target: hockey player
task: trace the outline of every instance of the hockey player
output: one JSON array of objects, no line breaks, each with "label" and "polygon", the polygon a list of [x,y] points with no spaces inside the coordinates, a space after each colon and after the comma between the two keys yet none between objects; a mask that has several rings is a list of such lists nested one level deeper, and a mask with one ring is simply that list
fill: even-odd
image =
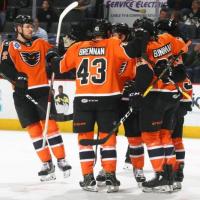
[{"label": "hockey player", "polygon": [[[142,134],[142,139],[146,145],[150,159],[152,165],[156,175],[154,179],[142,183],[144,193],[145,192],[153,192],[151,191],[167,192],[172,190],[173,178],[173,167],[175,163],[174,147],[172,141],[171,135],[173,126],[173,115],[179,103],[180,95],[175,85],[168,81],[169,72],[164,74],[144,99],[142,96],[146,90],[142,78],[148,79],[152,79],[153,74],[147,71],[141,75],[136,72],[136,79],[132,94],[130,94],[131,102],[133,108],[139,109],[140,120],[140,127]],[[135,34],[140,34],[145,31],[149,37],[149,41],[147,45],[146,52],[143,56],[148,63],[152,65],[155,74],[154,79],[160,76],[160,75],[167,66],[168,59],[174,54],[176,54],[181,50],[179,40],[166,33],[161,35],[155,35],[153,22],[147,18],[135,20],[134,26]],[[183,80],[186,76],[181,66],[172,68],[173,80],[176,82]]]},{"label": "hockey player", "polygon": [[185,151],[183,141],[183,130],[184,118],[187,113],[187,112],[192,110],[191,105],[192,107],[192,86],[191,82],[187,77],[183,82],[177,83],[177,84],[180,89],[181,90],[186,93],[191,97],[190,99],[186,97],[183,95],[182,99],[180,100],[180,104],[176,111],[174,123],[175,123],[175,127],[172,136],[173,143],[175,148],[176,162],[174,170],[175,171],[174,176],[174,182],[173,189],[176,190],[181,190],[182,188],[182,182],[184,177],[183,168],[184,170],[185,160]]},{"label": "hockey player", "polygon": [[[182,82],[180,82],[176,83],[176,84],[180,91],[185,93],[189,95],[187,96],[182,95],[182,97],[180,101],[180,104],[177,109],[175,114],[174,121],[174,130],[172,136],[172,140],[175,148],[176,162],[174,169],[175,173],[174,174],[174,182],[173,189],[176,190],[180,190],[182,187],[181,181],[182,182],[184,177],[183,170],[185,162],[184,160],[185,156],[185,151],[183,141],[182,139],[183,135],[183,131],[184,117],[187,113],[187,112],[192,110],[191,106],[192,104],[192,86],[191,82],[188,77]],[[171,19],[167,19],[163,20],[160,20],[156,22],[155,27],[158,31],[163,33],[165,32],[169,33],[178,39],[179,39],[181,45],[181,41],[183,47],[185,43],[182,38],[178,37],[180,35],[178,27],[178,23],[175,20]],[[182,57],[180,56],[178,60],[176,61],[174,65],[183,65]]]},{"label": "hockey player", "polygon": [[[63,172],[65,177],[69,176],[69,174],[71,167],[66,160],[64,145],[62,138],[55,120],[51,116],[48,123],[47,143],[44,148],[42,148],[43,138],[43,129],[45,121],[45,112],[43,112],[34,104],[25,97],[27,93],[36,100],[41,107],[46,111],[49,91],[49,85],[46,70],[46,53],[53,47],[49,43],[42,39],[37,39],[32,41],[33,28],[31,16],[25,15],[17,15],[14,26],[16,34],[16,40],[12,41],[4,41],[2,45],[0,69],[0,72],[7,76],[13,83],[14,87],[14,91],[13,96],[15,108],[22,127],[26,128],[31,138],[36,152],[42,163],[42,169],[38,173],[41,181],[51,180],[55,179],[55,167],[52,161],[52,156],[50,152],[50,148],[57,161],[58,168]],[[51,114],[55,114],[55,108],[54,103],[52,103]]]},{"label": "hockey player", "polygon": [[[141,136],[141,133],[139,129],[139,120],[138,111],[134,111],[123,124],[124,125],[125,135],[127,137],[129,145],[126,153],[126,157],[125,161],[126,167],[128,162],[132,165],[135,178],[138,183],[139,186],[146,180],[143,173],[144,161],[144,148]],[[129,89],[133,83],[132,80],[134,80],[135,75],[136,71],[136,65],[137,59],[133,59],[130,61],[122,64],[120,72],[120,77],[122,84],[123,93],[121,101],[120,112],[120,118],[121,116],[122,118],[129,108]],[[130,37],[131,34],[130,29],[127,24],[119,23],[118,23],[114,25],[113,30],[113,36],[117,36],[118,38],[122,40],[123,43],[127,43],[129,41]]]},{"label": "hockey player", "polygon": [[[136,46],[140,47],[142,40],[136,40],[131,42],[125,46],[121,46],[121,40],[114,38],[109,38],[112,25],[105,20],[98,20],[93,30],[94,39],[89,41],[79,42],[72,45],[67,51],[60,63],[60,68],[53,67],[55,72],[59,69],[60,72],[65,72],[75,67],[76,67],[76,93],[74,101],[74,119],[73,124],[74,132],[78,132],[78,140],[85,139],[92,139],[94,135],[94,124],[97,123],[99,131],[99,137],[104,138],[114,126],[119,119],[119,107],[121,90],[119,84],[119,70],[122,62],[129,61],[132,57],[141,56],[141,48],[137,49],[132,47]],[[102,158],[101,160],[103,168],[105,172],[106,180],[107,192],[114,192],[118,191],[120,184],[116,177],[116,135],[114,133],[102,146]],[[97,191],[96,187],[96,181],[94,177],[93,171],[95,156],[92,146],[83,146],[79,145],[79,153],[82,172],[84,180],[80,182],[80,186],[85,190],[92,191]]]}]

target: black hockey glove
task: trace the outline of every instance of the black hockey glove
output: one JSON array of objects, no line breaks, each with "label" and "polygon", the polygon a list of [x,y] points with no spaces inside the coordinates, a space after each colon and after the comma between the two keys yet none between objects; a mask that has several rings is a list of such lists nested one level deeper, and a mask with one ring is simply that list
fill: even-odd
[{"label": "black hockey glove", "polygon": [[46,59],[49,64],[51,62],[53,58],[60,57],[60,56],[57,49],[52,49],[50,50],[49,50],[46,56]]},{"label": "black hockey glove", "polygon": [[[161,74],[166,68],[167,66],[168,68],[167,61],[167,60],[162,59],[164,60],[159,60],[156,64],[153,69],[156,76],[159,77]],[[169,78],[171,71],[170,73],[170,69],[166,71],[161,78],[161,80],[165,81],[164,82]]]},{"label": "black hockey glove", "polygon": [[192,111],[192,103],[190,102],[181,102],[178,108],[177,113],[178,117],[184,117],[187,113],[188,111]]},{"label": "black hockey glove", "polygon": [[24,96],[26,94],[28,87],[28,78],[26,74],[22,72],[20,72],[19,74],[18,72],[15,82],[15,87],[14,89],[16,94],[20,96]]},{"label": "black hockey glove", "polygon": [[175,83],[184,81],[187,75],[186,74],[185,66],[182,64],[177,65],[179,66],[172,67],[172,74],[170,75],[171,81],[172,79]]}]

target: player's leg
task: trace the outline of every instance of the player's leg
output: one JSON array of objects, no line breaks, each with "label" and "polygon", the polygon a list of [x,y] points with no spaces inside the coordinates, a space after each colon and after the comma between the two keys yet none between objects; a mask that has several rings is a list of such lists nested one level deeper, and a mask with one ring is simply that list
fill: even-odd
[{"label": "player's leg", "polygon": [[35,105],[31,102],[24,96],[19,96],[14,93],[13,95],[14,101],[15,106],[18,117],[22,127],[27,129],[28,132],[32,140],[34,148],[38,156],[42,163],[42,169],[38,174],[40,177],[42,182],[43,181],[55,179],[55,173],[54,175],[55,168],[52,162],[51,154],[47,145],[43,148],[42,147],[42,142],[43,138],[42,133],[42,127],[40,123],[40,119]]},{"label": "player's leg", "polygon": [[89,191],[96,192],[97,192],[96,183],[94,176],[93,167],[94,169],[95,154],[92,146],[83,146],[79,144],[79,141],[83,139],[93,139],[94,135],[94,126],[96,117],[95,116],[95,112],[91,111],[89,111],[91,107],[84,106],[84,109],[81,102],[79,99],[75,99],[74,103],[74,107],[73,128],[73,132],[78,133],[78,137],[79,155],[81,168],[83,177],[83,181],[79,182],[82,189]]},{"label": "player's leg", "polygon": [[[102,150],[101,151],[101,161],[103,169],[105,173],[105,182],[107,187],[107,191],[108,193],[112,192],[116,192],[119,190],[120,182],[117,180],[116,175],[116,162],[117,158],[116,147],[116,133],[114,133],[105,143],[101,145]],[[110,110],[106,110],[98,111],[97,114],[97,123],[99,128],[100,134],[100,138],[104,138],[109,132],[111,129],[112,131],[113,126],[119,119],[119,114],[117,109],[117,112],[114,108]]]},{"label": "player's leg", "polygon": [[[48,122],[48,127],[46,137],[47,141],[48,139],[48,144],[46,141],[46,145],[48,145],[51,149],[53,154],[57,160],[57,164],[58,168],[63,172],[64,179],[65,178],[70,176],[71,165],[68,162],[66,158],[65,149],[62,137],[62,135],[60,134],[58,126],[54,118],[52,116],[54,116],[55,116],[56,112],[55,103],[54,105],[54,100],[52,99],[51,109],[50,114],[51,114],[50,118]],[[46,111],[46,108],[48,95],[38,98],[38,102],[39,102],[41,106],[43,106]],[[45,120],[45,114],[43,113],[38,110],[39,115],[42,122],[43,129],[44,129],[45,123],[44,118]]]}]

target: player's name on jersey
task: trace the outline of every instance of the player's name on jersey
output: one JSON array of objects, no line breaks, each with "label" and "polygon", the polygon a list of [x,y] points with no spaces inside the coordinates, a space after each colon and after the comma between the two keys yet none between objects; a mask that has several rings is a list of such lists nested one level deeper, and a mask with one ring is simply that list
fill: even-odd
[{"label": "player's name on jersey", "polygon": [[79,56],[91,56],[89,55],[93,56],[95,55],[98,56],[105,55],[105,47],[92,47],[90,48],[81,48],[79,51]]},{"label": "player's name on jersey", "polygon": [[164,46],[160,48],[153,50],[154,59],[155,58],[156,58],[164,55],[170,52],[171,50],[171,46],[169,42],[168,44],[167,44]]}]

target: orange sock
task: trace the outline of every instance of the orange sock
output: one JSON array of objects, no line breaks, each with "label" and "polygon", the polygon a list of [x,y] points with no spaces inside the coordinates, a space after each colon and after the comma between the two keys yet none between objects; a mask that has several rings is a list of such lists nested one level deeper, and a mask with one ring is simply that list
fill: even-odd
[{"label": "orange sock", "polygon": [[51,156],[48,146],[45,146],[45,148],[42,148],[43,140],[42,129],[42,127],[39,121],[38,123],[36,123],[32,124],[27,127],[27,130],[33,142],[33,145],[39,157],[42,162],[46,162],[50,160],[51,160]]},{"label": "orange sock", "polygon": [[[101,161],[103,169],[107,172],[115,172],[116,170],[116,162],[117,157],[116,148],[116,134],[112,134],[112,135],[105,143],[101,145]],[[99,137],[102,138],[106,137],[107,133],[100,132]]]},{"label": "orange sock", "polygon": [[164,148],[165,156],[166,164],[172,165],[174,167],[176,162],[175,151],[174,146],[172,140],[172,136],[171,138],[172,132],[169,130],[165,129],[161,129],[161,141]]},{"label": "orange sock", "polygon": [[[59,130],[57,124],[55,120],[49,120],[47,135],[48,142],[54,155],[57,159],[61,159],[65,158],[65,151],[62,137],[60,133],[59,134]],[[42,121],[43,126],[44,128],[44,123],[46,122]]]},{"label": "orange sock", "polygon": [[160,137],[160,132],[158,131],[156,132],[142,132],[142,139],[146,145],[147,147],[148,152],[151,163],[153,168],[155,172],[163,171],[164,159],[164,149],[161,142]]},{"label": "orange sock", "polygon": [[84,175],[93,173],[93,169],[94,165],[95,154],[92,146],[83,146],[79,144],[79,141],[83,139],[93,139],[94,135],[94,133],[92,132],[88,132],[86,133],[79,133],[78,136],[79,152],[80,161],[81,165],[82,173]]},{"label": "orange sock", "polygon": [[144,149],[143,142],[141,137],[128,137],[129,146],[130,150],[130,156],[131,162],[134,168],[138,169],[142,169],[144,166]]}]

